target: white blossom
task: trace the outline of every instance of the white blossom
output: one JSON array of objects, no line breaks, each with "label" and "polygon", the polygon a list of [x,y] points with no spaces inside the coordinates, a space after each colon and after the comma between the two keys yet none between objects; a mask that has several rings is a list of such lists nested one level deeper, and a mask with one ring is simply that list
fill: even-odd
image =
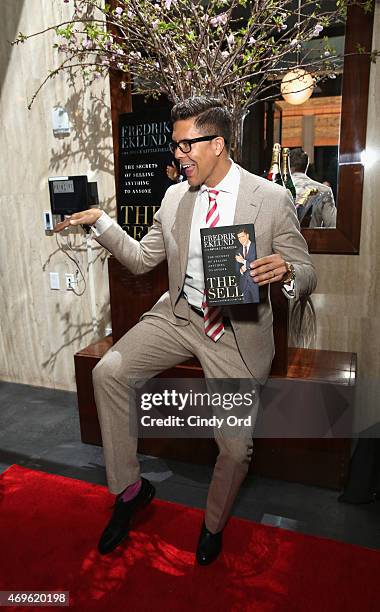
[{"label": "white blossom", "polygon": [[212,27],[216,27],[219,25],[225,25],[227,22],[228,17],[227,13],[222,13],[210,19],[210,24]]},{"label": "white blossom", "polygon": [[234,44],[235,38],[233,34],[231,33],[227,38],[227,44],[228,42],[229,46],[232,46]]},{"label": "white blossom", "polygon": [[317,24],[314,28],[314,30],[312,34],[313,37],[315,37],[319,36],[320,32],[323,30],[323,26],[319,24]]}]

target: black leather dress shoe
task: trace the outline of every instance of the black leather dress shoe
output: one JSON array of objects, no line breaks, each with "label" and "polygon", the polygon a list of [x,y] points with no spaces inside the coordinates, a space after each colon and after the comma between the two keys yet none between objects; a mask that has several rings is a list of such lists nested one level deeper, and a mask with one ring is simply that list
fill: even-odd
[{"label": "black leather dress shoe", "polygon": [[142,484],[138,494],[132,500],[125,502],[120,499],[120,496],[117,496],[114,506],[112,517],[101,535],[98,545],[98,551],[103,555],[112,552],[125,538],[129,533],[131,519],[137,510],[146,505],[152,500],[155,494],[155,487],[147,480],[141,477]]},{"label": "black leather dress shoe", "polygon": [[211,533],[206,527],[204,522],[203,522],[199,539],[196,554],[196,558],[198,563],[202,565],[207,565],[214,561],[218,556],[222,548],[222,538],[223,530],[215,534]]}]

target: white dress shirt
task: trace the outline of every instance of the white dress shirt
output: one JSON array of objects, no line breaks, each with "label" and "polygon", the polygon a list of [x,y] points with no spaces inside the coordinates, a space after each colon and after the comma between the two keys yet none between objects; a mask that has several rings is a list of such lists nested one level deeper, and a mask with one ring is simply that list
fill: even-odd
[{"label": "white dress shirt", "polygon": [[[247,244],[243,246],[243,257],[247,255],[252,241],[248,240]],[[244,262],[241,268],[240,269],[240,273],[243,274],[247,269],[247,260],[245,259],[244,258]]]},{"label": "white dress shirt", "polygon": [[107,230],[114,222],[110,216],[106,213],[103,210],[102,214],[96,222],[92,225],[90,229],[94,234],[97,238],[99,236]]},{"label": "white dress shirt", "polygon": [[[201,309],[204,291],[204,276],[200,234],[200,229],[207,228],[206,217],[209,206],[208,186],[202,184],[199,190],[196,200],[194,208],[190,233],[188,260],[183,291],[186,298],[190,304]],[[218,226],[232,225],[234,220],[238,192],[240,181],[240,171],[233,161],[229,170],[225,177],[213,189],[219,192],[216,198],[217,205],[220,218]]]}]

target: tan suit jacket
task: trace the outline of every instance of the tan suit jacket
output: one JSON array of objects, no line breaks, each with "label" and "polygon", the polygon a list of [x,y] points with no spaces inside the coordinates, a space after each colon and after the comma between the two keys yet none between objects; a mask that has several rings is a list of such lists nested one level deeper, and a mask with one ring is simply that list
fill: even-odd
[{"label": "tan suit jacket", "polygon": [[[166,259],[168,264],[169,289],[147,314],[168,319],[175,325],[189,325],[189,306],[181,296],[186,270],[192,214],[199,188],[190,188],[187,181],[172,186],[168,189],[154,218],[153,226],[140,242],[132,238],[115,223],[96,240],[106,248],[128,269],[135,274],[142,274],[150,270]],[[241,176],[234,220],[234,224],[254,223],[258,258],[277,253],[294,265],[296,273],[296,297],[311,294],[316,285],[316,274],[308,252],[307,245],[300,231],[294,204],[285,189],[240,168]],[[267,379],[274,354],[273,330],[272,325],[273,319],[268,286],[263,286],[260,294],[261,304],[243,304],[225,308],[226,313],[230,318],[239,351],[250,372],[262,385]]]}]

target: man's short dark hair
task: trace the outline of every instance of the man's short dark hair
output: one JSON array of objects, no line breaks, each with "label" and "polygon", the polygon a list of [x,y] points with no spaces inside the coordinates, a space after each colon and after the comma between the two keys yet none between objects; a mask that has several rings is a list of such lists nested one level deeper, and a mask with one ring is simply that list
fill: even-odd
[{"label": "man's short dark hair", "polygon": [[294,148],[290,150],[289,158],[291,171],[298,172],[306,172],[307,167],[309,162],[309,158],[306,152],[302,148],[298,147],[299,148]]},{"label": "man's short dark hair", "polygon": [[237,236],[242,233],[246,233],[244,234],[249,235],[249,233],[246,228],[242,227],[240,229],[239,227],[236,233],[236,237]]},{"label": "man's short dark hair", "polygon": [[232,128],[232,119],[229,111],[222,100],[214,97],[198,96],[181,101],[172,108],[171,115],[172,122],[194,118],[196,127],[205,135],[211,135],[216,134],[224,138],[227,150],[228,150],[231,142]]}]

